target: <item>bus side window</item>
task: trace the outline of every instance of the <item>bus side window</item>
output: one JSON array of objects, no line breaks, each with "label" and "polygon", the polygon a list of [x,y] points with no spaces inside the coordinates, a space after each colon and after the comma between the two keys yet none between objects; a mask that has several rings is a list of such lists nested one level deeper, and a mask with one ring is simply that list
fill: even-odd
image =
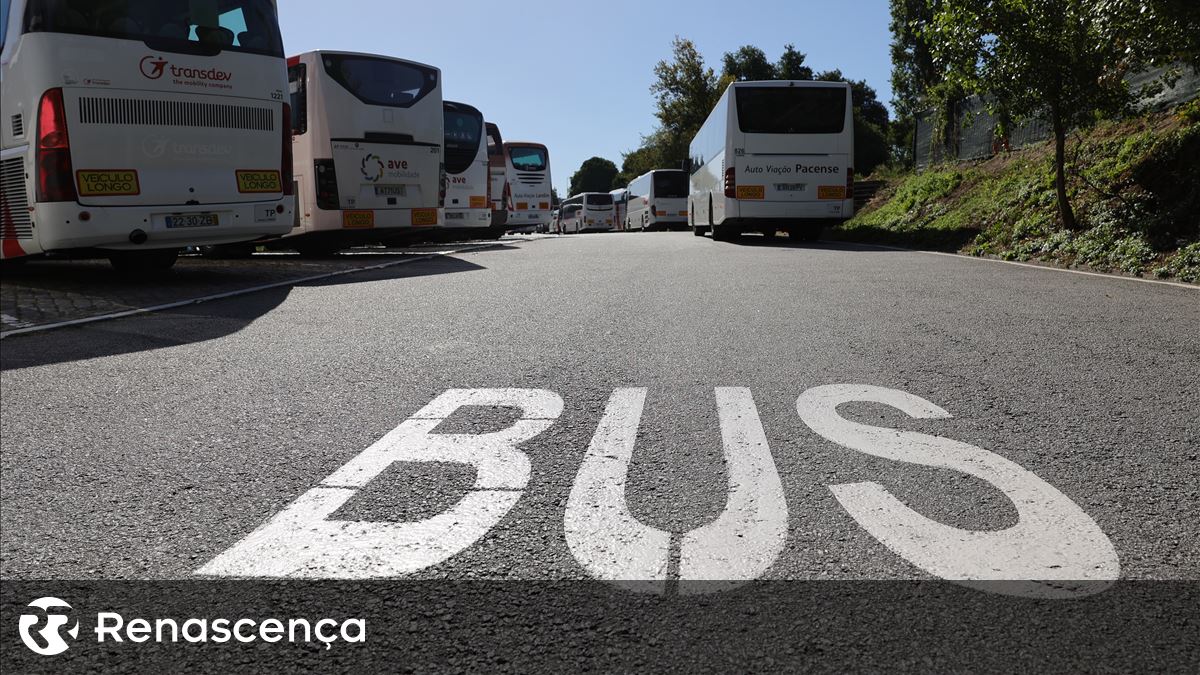
[{"label": "bus side window", "polygon": [[291,126],[293,135],[304,135],[307,130],[306,64],[301,63],[288,68],[291,116]]}]

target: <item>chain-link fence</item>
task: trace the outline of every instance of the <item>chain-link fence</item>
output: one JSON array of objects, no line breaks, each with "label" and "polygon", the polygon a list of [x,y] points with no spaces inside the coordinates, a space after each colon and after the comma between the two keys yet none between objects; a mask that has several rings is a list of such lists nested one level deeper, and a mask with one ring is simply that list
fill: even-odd
[{"label": "chain-link fence", "polygon": [[[950,160],[961,161],[985,159],[1004,149],[1018,149],[1050,138],[1053,134],[1048,120],[1036,118],[1011,128],[1007,138],[999,138],[996,132],[998,121],[987,109],[988,100],[977,96],[955,103],[952,109],[951,122],[943,138],[937,138],[936,125],[937,115],[935,111],[929,111],[918,116],[914,135],[914,156],[917,169],[921,170],[931,165]],[[1137,106],[1144,110],[1164,109],[1195,98],[1200,92],[1200,73],[1190,68],[1183,68],[1180,76],[1171,87],[1156,86],[1165,70],[1159,69],[1136,74],[1127,78],[1132,91],[1141,91],[1148,86],[1152,88]]]}]

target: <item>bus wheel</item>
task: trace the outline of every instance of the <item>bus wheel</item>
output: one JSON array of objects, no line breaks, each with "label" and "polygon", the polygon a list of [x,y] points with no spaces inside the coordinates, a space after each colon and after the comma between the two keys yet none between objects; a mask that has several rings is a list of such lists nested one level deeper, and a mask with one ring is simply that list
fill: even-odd
[{"label": "bus wheel", "polygon": [[125,251],[115,252],[109,255],[109,260],[114,269],[123,274],[141,274],[161,272],[165,272],[173,267],[179,255],[179,249],[157,249],[145,251]]}]

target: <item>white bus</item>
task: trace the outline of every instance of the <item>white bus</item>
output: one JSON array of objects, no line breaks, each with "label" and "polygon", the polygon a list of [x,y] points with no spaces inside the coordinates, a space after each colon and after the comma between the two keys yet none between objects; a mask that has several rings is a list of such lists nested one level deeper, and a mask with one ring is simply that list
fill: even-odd
[{"label": "white bus", "polygon": [[0,9],[0,258],[17,258],[37,254],[93,252],[108,256],[118,268],[162,270],[171,266],[182,247],[238,242],[283,234],[292,228],[293,210],[287,80],[275,4],[272,0],[125,0],[121,2],[69,2],[62,0],[3,0]]},{"label": "white bus", "polygon": [[508,217],[508,212],[511,206],[511,194],[507,180],[507,163],[502,136],[498,126],[491,122],[486,122],[485,125],[489,166],[489,193],[492,211],[491,227],[493,231],[491,236],[498,237],[505,233]]},{"label": "white bus", "polygon": [[652,230],[657,229],[686,229],[688,225],[688,212],[689,182],[687,171],[672,169],[651,171],[633,180],[628,186],[629,202],[626,217],[626,229]]},{"label": "white bus", "polygon": [[543,144],[520,142],[506,142],[504,146],[506,162],[506,179],[509,189],[510,208],[506,227],[511,231],[533,232],[548,225],[550,220],[552,195],[549,155],[547,148]]},{"label": "white bus", "polygon": [[628,210],[628,203],[629,191],[625,188],[619,188],[610,192],[613,198],[614,212],[613,210],[614,225],[616,230],[620,231],[629,229],[627,225],[626,218]]},{"label": "white bus", "polygon": [[792,239],[815,240],[824,226],[848,219],[853,215],[853,167],[854,147],[851,92],[849,84],[817,81],[736,82],[731,84],[691,143],[690,215],[693,232],[698,235],[711,228],[714,240],[730,240],[745,231],[758,231],[772,237],[778,230],[786,230]]},{"label": "white bus", "polygon": [[313,51],[288,59],[293,114],[294,160],[298,214],[292,233],[272,246],[292,248],[305,255],[327,255],[352,245],[418,239],[442,224],[447,184],[443,159],[444,127],[441,77],[438,68],[397,58],[347,52]]},{"label": "white bus", "polygon": [[[610,231],[614,228],[614,205],[613,195],[609,193],[590,192],[575,195],[563,201],[563,215],[561,219],[561,230],[563,234],[570,233]],[[570,216],[566,215],[569,207],[579,207],[570,209]]]},{"label": "white bus", "polygon": [[446,234],[452,237],[473,236],[485,236],[490,230],[492,219],[492,206],[489,198],[490,184],[488,149],[484,136],[484,116],[474,107],[461,103],[446,101],[444,105],[444,157],[448,183],[444,213]]},{"label": "white bus", "polygon": [[551,228],[554,233],[561,234],[575,233],[583,231],[579,224],[579,219],[581,218],[582,204],[568,200],[563,202],[552,222]]}]

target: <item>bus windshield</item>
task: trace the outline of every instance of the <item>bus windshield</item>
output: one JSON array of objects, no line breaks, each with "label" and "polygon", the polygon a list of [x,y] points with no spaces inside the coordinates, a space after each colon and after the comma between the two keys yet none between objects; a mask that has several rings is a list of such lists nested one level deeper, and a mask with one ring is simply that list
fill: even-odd
[{"label": "bus windshield", "polygon": [[436,88],[439,76],[435,69],[409,63],[374,57],[336,54],[322,54],[324,69],[332,79],[364,103],[371,105],[405,108],[410,107],[422,99]]},{"label": "bus windshield", "polygon": [[688,197],[690,189],[689,181],[685,173],[681,171],[666,171],[654,173],[654,196],[658,198],[684,198]]},{"label": "bus windshield", "polygon": [[100,2],[93,0],[29,0],[24,19],[24,33],[51,32],[143,41],[159,49],[218,53],[225,50],[284,57],[274,4],[269,0],[127,0]]},{"label": "bus windshield", "polygon": [[736,102],[740,128],[743,133],[758,134],[827,134],[840,133],[844,130],[846,114],[846,89],[839,87],[736,87]]},{"label": "bus windshield", "polygon": [[510,152],[511,161],[514,168],[519,171],[539,172],[543,171],[547,168],[548,160],[546,151],[540,147],[528,146],[518,146],[516,147],[511,147]]},{"label": "bus windshield", "polygon": [[614,203],[612,194],[591,194],[584,197],[588,206],[606,206],[611,205]]}]

